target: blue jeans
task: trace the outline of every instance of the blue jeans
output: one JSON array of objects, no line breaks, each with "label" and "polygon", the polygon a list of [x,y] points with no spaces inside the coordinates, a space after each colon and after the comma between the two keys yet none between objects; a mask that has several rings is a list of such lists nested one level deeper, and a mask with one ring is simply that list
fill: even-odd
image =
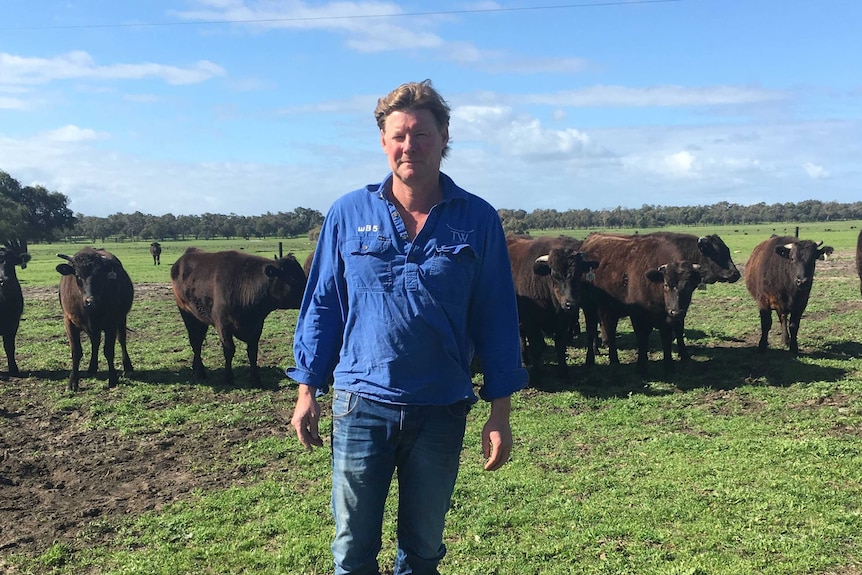
[{"label": "blue jeans", "polygon": [[342,390],[334,390],[333,401],[332,459],[333,481],[331,500],[336,532],[332,547],[335,564],[335,575],[380,575],[377,557],[381,548],[382,526],[385,503],[393,475],[397,468],[398,489],[397,551],[394,575],[438,575],[437,566],[447,550],[443,542],[443,528],[457,476],[467,417],[472,403],[465,401],[447,406],[402,406],[379,403]]}]

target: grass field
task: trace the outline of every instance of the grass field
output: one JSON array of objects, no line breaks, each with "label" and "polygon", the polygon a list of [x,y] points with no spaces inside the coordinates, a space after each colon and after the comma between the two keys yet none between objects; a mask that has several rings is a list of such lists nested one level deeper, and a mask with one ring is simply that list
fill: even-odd
[{"label": "grass field", "polygon": [[[862,298],[853,260],[860,221],[800,225],[800,238],[822,240],[837,251],[818,266],[810,303],[799,332],[800,357],[781,349],[776,324],[768,353],[757,353],[758,312],[742,281],[696,292],[686,324],[692,360],[664,378],[655,334],[648,379],[637,377],[633,337],[627,319],[620,323],[620,366],[609,366],[603,354],[594,369],[583,369],[583,348],[570,349],[571,384],[555,379],[550,368],[541,382],[514,396],[512,421],[516,444],[512,461],[497,473],[482,472],[479,434],[488,409],[482,402],[473,410],[446,533],[448,552],[440,571],[454,575],[608,574],[735,575],[743,573],[861,575],[862,569]],[[267,321],[260,354],[264,389],[244,389],[248,374],[242,343],[235,361],[237,387],[221,386],[221,352],[212,331],[203,352],[211,376],[205,384],[189,384],[191,352],[168,286],[169,266],[189,244],[210,250],[238,248],[270,257],[279,250],[276,242],[163,242],[162,266],[153,266],[145,242],[105,245],[121,258],[137,286],[128,344],[136,370],[108,391],[104,371],[82,380],[79,394],[65,393],[69,359],[56,292],[58,252],[72,253],[81,245],[32,245],[33,262],[20,273],[27,304],[19,336],[18,362],[26,377],[0,380],[0,572],[72,574],[322,574],[331,573],[328,450],[303,451],[288,424],[297,389],[281,374],[292,362],[291,342],[296,311],[275,311]],[[697,234],[719,233],[731,249],[736,264],[744,264],[755,244],[774,233],[794,235],[795,223],[714,228],[673,228]],[[381,562],[385,573],[391,573],[394,548],[394,509],[389,506]],[[284,240],[284,248],[303,260],[312,247],[305,239]],[[583,238],[587,230],[563,232]],[[329,428],[327,407],[321,429]]]}]

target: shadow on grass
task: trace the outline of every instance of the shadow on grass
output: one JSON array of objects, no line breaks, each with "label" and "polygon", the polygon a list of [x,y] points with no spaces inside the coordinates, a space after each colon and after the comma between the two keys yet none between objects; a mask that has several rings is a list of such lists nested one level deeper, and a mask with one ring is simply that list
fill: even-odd
[{"label": "shadow on grass", "polygon": [[[687,346],[692,358],[684,362],[674,359],[672,372],[666,373],[661,359],[654,359],[661,354],[652,348],[646,376],[641,375],[634,362],[615,365],[600,363],[588,368],[581,364],[569,364],[567,380],[558,376],[556,363],[546,363],[538,377],[531,371],[530,388],[549,393],[568,391],[578,391],[586,397],[597,398],[627,397],[633,394],[662,395],[699,388],[732,389],[748,385],[783,387],[800,383],[840,381],[847,376],[849,369],[811,364],[809,360],[849,360],[862,355],[862,345],[851,342],[841,342],[810,353],[803,352],[799,358],[785,349],[770,349],[760,353],[756,347],[709,347]],[[665,383],[670,385],[654,387],[652,383]]]}]

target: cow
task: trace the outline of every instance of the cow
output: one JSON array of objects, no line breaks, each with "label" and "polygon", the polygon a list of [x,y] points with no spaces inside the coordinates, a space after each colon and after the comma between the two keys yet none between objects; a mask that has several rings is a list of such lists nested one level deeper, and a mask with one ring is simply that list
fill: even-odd
[{"label": "cow", "polygon": [[857,274],[860,279],[860,295],[862,295],[862,230],[860,230],[857,240],[855,262]]},{"label": "cow", "polygon": [[573,325],[577,325],[581,286],[584,274],[597,267],[599,262],[586,260],[579,251],[581,240],[564,236],[531,238],[527,236],[510,235],[506,237],[516,294],[520,328],[525,362],[532,366],[533,379],[537,379],[542,365],[541,357],[545,347],[544,334],[552,335],[557,356],[558,370],[563,379],[567,377],[566,348],[571,342]]},{"label": "cow", "polygon": [[160,265],[160,257],[162,250],[162,248],[159,242],[151,242],[149,249],[150,253],[153,258],[154,265]]},{"label": "cow", "polygon": [[[701,281],[700,289],[705,289],[706,285],[720,282],[725,283],[733,283],[739,280],[741,275],[733,261],[728,247],[718,235],[714,234],[699,237],[692,234],[659,231],[647,234],[641,237],[654,237],[670,241],[677,247],[683,260],[698,264]],[[684,341],[684,317],[674,323],[678,357],[684,361],[690,357]]]},{"label": "cow", "polygon": [[312,264],[316,249],[312,249],[311,253],[309,253],[304,262],[303,266],[303,270],[307,278],[309,276]]},{"label": "cow", "polygon": [[95,374],[98,368],[98,353],[103,331],[105,340],[103,353],[108,367],[108,388],[118,385],[118,376],[114,363],[116,340],[120,343],[124,373],[131,373],[134,369],[127,350],[127,316],[132,306],[134,293],[132,281],[118,258],[106,250],[85,247],[72,256],[56,254],[67,262],[55,266],[60,275],[59,296],[64,318],[65,330],[69,341],[72,363],[67,389],[71,392],[77,392],[79,388],[79,367],[83,354],[80,335],[83,330],[89,337],[91,344],[91,354],[88,373]]},{"label": "cow", "polygon": [[230,386],[233,382],[232,360],[235,354],[234,337],[246,343],[250,370],[251,386],[260,387],[260,377],[257,363],[259,342],[265,319],[275,309],[299,309],[307,279],[300,264],[292,254],[276,260],[236,251],[209,252],[189,247],[173,265],[170,272],[173,294],[188,334],[189,341],[193,351],[193,379],[206,380],[206,370],[201,357],[202,346],[209,325],[214,326],[222,346],[225,363],[224,381]]},{"label": "cow", "polygon": [[757,350],[764,351],[768,348],[768,335],[772,325],[772,311],[776,311],[781,325],[782,341],[794,355],[798,355],[798,333],[800,321],[808,302],[814,278],[816,261],[833,252],[833,247],[809,240],[800,240],[794,237],[774,235],[755,246],[745,268],[745,280],[747,289],[758,304],[762,332]]},{"label": "cow", "polygon": [[22,247],[18,245],[12,246],[6,246],[0,247],[0,332],[2,336],[7,362],[9,375],[18,378],[21,374],[15,359],[16,347],[16,337],[24,307],[24,301],[22,292],[15,268],[19,266],[24,269],[31,257],[26,251],[26,246]]},{"label": "cow", "polygon": [[672,242],[658,237],[591,234],[584,241],[581,248],[586,257],[601,262],[589,281],[584,284],[582,301],[587,333],[587,347],[586,366],[594,365],[598,336],[597,326],[600,322],[608,347],[609,361],[613,364],[619,363],[615,332],[620,318],[630,316],[637,343],[637,366],[642,375],[647,373],[649,338],[653,328],[658,329],[661,339],[665,372],[669,373],[673,368],[671,346],[677,323],[684,320],[694,290],[701,283],[700,265],[684,259],[680,251]]}]

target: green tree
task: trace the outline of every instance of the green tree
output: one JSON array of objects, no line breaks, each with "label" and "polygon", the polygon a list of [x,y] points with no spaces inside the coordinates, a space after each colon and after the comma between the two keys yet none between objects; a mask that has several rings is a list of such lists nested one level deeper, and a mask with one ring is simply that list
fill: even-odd
[{"label": "green tree", "polygon": [[13,241],[26,242],[55,240],[75,224],[75,217],[68,206],[69,198],[63,194],[49,191],[42,186],[23,186],[6,172],[0,170],[0,241]]}]

